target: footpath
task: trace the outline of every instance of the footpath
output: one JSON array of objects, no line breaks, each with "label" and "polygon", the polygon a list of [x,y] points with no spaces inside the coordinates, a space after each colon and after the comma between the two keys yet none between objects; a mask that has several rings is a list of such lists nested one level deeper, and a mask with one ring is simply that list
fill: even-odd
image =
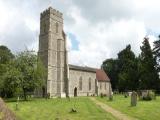
[{"label": "footpath", "polygon": [[113,116],[119,120],[139,120],[134,118],[133,118],[127,115],[120,112],[121,111],[116,110],[109,106],[104,103],[97,100],[95,99],[97,98],[91,97],[90,98],[95,104],[99,106],[107,112],[112,114]]}]

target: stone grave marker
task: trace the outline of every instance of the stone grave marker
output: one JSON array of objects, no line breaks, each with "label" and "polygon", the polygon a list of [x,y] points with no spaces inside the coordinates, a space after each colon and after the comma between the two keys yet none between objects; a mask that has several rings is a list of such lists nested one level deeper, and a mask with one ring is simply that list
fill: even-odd
[{"label": "stone grave marker", "polygon": [[113,94],[111,86],[111,83],[109,86],[109,100],[112,101],[113,99]]},{"label": "stone grave marker", "polygon": [[131,95],[131,106],[136,106],[137,104],[137,94],[134,90]]}]

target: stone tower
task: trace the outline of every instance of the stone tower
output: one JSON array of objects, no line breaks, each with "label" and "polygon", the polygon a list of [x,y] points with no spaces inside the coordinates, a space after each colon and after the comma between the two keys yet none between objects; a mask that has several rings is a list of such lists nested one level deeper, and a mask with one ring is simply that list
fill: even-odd
[{"label": "stone tower", "polygon": [[41,59],[47,70],[46,93],[50,93],[50,97],[65,97],[67,92],[67,84],[68,86],[67,78],[68,70],[67,65],[67,61],[66,42],[66,36],[63,30],[63,14],[58,11],[50,7],[49,8],[41,13],[40,20],[40,26],[39,45],[39,56]]}]

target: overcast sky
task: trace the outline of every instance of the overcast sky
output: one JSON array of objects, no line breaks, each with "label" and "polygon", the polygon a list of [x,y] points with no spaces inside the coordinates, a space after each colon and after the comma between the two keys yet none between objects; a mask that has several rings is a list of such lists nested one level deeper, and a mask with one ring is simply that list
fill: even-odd
[{"label": "overcast sky", "polygon": [[62,12],[64,17],[64,29],[67,35],[68,48],[69,58],[69,63],[79,65],[95,67],[99,67],[104,60],[108,58],[113,58],[117,57],[117,53],[121,50],[125,48],[127,44],[131,44],[133,50],[137,56],[140,52],[140,46],[142,42],[144,37],[147,36],[150,38],[150,43],[157,39],[158,34],[160,34],[160,0],[0,0],[0,45],[5,45],[9,47],[14,53],[27,49],[25,48],[32,49],[38,51],[39,23],[40,13],[44,10],[50,6]]}]

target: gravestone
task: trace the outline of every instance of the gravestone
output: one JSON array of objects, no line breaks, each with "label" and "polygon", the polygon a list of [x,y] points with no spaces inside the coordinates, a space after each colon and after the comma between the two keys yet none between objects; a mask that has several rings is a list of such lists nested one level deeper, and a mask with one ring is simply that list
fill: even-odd
[{"label": "gravestone", "polygon": [[18,96],[16,104],[16,110],[18,110],[19,98]]},{"label": "gravestone", "polygon": [[113,99],[113,95],[112,91],[111,84],[109,84],[109,100],[112,101]]},{"label": "gravestone", "polygon": [[128,96],[131,96],[132,92],[128,92]]},{"label": "gravestone", "polygon": [[134,90],[131,95],[131,106],[136,106],[137,104],[137,94]]}]

